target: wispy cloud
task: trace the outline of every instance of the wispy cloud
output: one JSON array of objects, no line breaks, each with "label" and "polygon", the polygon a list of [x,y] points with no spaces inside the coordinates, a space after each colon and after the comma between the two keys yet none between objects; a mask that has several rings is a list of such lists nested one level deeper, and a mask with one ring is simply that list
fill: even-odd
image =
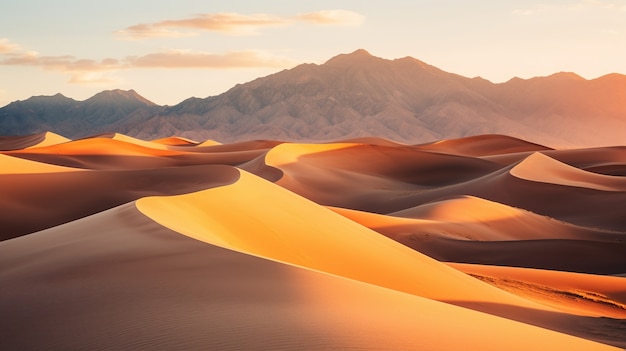
[{"label": "wispy cloud", "polygon": [[128,39],[141,39],[159,37],[180,37],[196,35],[198,31],[210,31],[238,35],[248,35],[257,33],[262,28],[292,25],[299,22],[317,25],[346,25],[350,26],[359,25],[364,21],[365,17],[355,12],[344,10],[325,10],[300,14],[293,16],[279,16],[268,14],[254,14],[250,15],[235,13],[224,13],[202,14],[190,18],[174,20],[166,20],[150,23],[137,24],[115,32],[119,38]]},{"label": "wispy cloud", "polygon": [[136,69],[162,68],[167,69],[187,69],[191,68],[200,69],[249,68],[288,67],[296,64],[293,60],[260,51],[241,51],[218,54],[199,51],[181,50],[171,50],[146,54],[141,56],[129,56],[122,58],[107,58],[100,60],[78,58],[72,55],[56,56],[46,56],[34,51],[25,51],[18,45],[11,44],[8,40],[3,40],[1,48],[7,48],[0,52],[0,65],[11,66],[31,66],[50,71],[54,71],[70,75],[69,82],[78,84],[93,83],[109,83],[115,81],[110,74],[117,71]]},{"label": "wispy cloud", "polygon": [[165,52],[153,53],[137,57],[128,57],[125,61],[130,67],[153,68],[234,68],[257,67],[283,67],[292,65],[294,61],[289,59],[270,55],[259,51],[245,51],[231,52],[223,54],[216,54],[204,52],[183,50],[170,50]]},{"label": "wispy cloud", "polygon": [[0,54],[5,54],[18,51],[21,48],[16,44],[12,43],[6,38],[0,38]]}]

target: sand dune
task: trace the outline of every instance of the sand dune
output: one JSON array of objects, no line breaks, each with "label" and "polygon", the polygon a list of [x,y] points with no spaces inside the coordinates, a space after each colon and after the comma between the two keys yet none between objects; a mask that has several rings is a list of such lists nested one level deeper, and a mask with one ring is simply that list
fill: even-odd
[{"label": "sand dune", "polygon": [[626,279],[617,277],[545,270],[511,267],[475,265],[471,264],[451,264],[451,266],[471,275],[480,277],[481,281],[487,281],[491,278],[495,279],[491,283],[522,295],[562,309],[569,309],[573,313],[598,317],[602,316],[622,319],[626,319]]},{"label": "sand dune", "polygon": [[64,172],[81,171],[81,169],[60,166],[32,161],[2,154],[0,154],[0,175],[11,174],[23,174],[46,173]]},{"label": "sand dune", "polygon": [[[136,202],[139,210],[168,228],[211,244],[269,259],[352,279],[407,293],[474,309],[483,312],[590,338],[596,338],[600,336],[571,327],[582,323],[589,326],[592,322],[539,303],[529,305],[526,299],[519,300],[516,295],[503,295],[501,291],[492,290],[460,276],[456,272],[442,269],[441,263],[387,240],[379,235],[324,209],[309,201],[250,174],[243,173],[238,181],[233,184],[195,193],[171,197],[142,198]],[[264,199],[271,199],[273,205],[258,207]]]},{"label": "sand dune", "polygon": [[50,134],[0,138],[0,241],[0,349],[48,350],[87,349],[393,349],[458,350],[471,345],[482,350],[539,349],[596,350],[613,348],[592,341],[626,348],[626,255],[626,177],[626,147],[556,150],[501,135],[479,136],[422,145],[403,145],[376,138],[362,138],[322,144],[307,144],[260,140],[233,144],[199,143],[176,137],[147,141],[116,133],[72,141]]},{"label": "sand dune", "polygon": [[179,194],[209,188],[216,185],[234,181],[238,175],[237,170],[229,166],[209,165],[187,167],[138,170],[106,171],[56,172],[21,174],[0,174],[0,185],[2,192],[0,199],[0,222],[2,226],[0,240],[16,237],[81,218],[145,196],[164,194]]},{"label": "sand dune", "polygon": [[[198,242],[172,232],[143,217],[131,203],[72,223],[21,238],[0,243],[0,266],[15,268],[0,271],[0,305],[4,315],[0,322],[3,348],[24,350],[111,349],[209,349],[232,350],[327,349],[398,350],[410,349],[451,350],[471,345],[482,350],[522,350],[547,348],[565,348],[569,350],[617,350],[612,347],[371,285],[265,260]],[[23,265],[25,257],[40,257]]]},{"label": "sand dune", "polygon": [[511,169],[510,173],[515,176],[522,179],[537,182],[567,186],[578,187],[607,191],[626,191],[626,178],[613,176],[602,175],[586,171],[567,165],[540,153],[534,153],[523,161]]},{"label": "sand dune", "polygon": [[526,152],[530,152],[551,150],[550,148],[523,140],[503,135],[481,135],[469,137],[449,140],[443,140],[429,144],[417,145],[419,149],[428,151],[448,153],[457,155],[472,156],[478,157],[479,156],[502,155]]},{"label": "sand dune", "polygon": [[[396,212],[389,215],[384,215],[341,208],[329,207],[334,211],[354,221],[399,241],[414,240],[419,237],[424,239],[435,237],[463,240],[480,241],[501,241],[524,240],[553,239],[566,239],[611,242],[618,242],[625,237],[622,233],[601,230],[577,226],[535,214],[531,212],[470,196],[442,200]],[[399,238],[406,235],[406,239]]]},{"label": "sand dune", "polygon": [[624,331],[626,316],[626,278],[615,277],[523,268],[459,264],[450,265],[479,279],[516,294],[579,316],[590,316],[585,318],[575,318],[574,328],[579,336],[585,335],[596,340],[626,348],[626,341],[624,337]]},{"label": "sand dune", "polygon": [[607,274],[614,274],[626,271],[626,258],[622,253],[626,251],[625,234],[621,233],[576,226],[525,211],[471,197],[466,197],[427,204],[393,214],[415,218],[405,218],[337,208],[330,208],[335,212],[403,244],[440,261],[473,263],[563,270],[568,271]]},{"label": "sand dune", "polygon": [[131,138],[117,134],[112,137],[100,137],[78,140],[53,146],[7,152],[8,155],[46,163],[71,167],[104,170],[140,169],[215,164],[236,165],[247,162],[263,154],[264,150],[253,149],[249,150],[228,150],[209,152],[203,152],[200,147],[167,147],[161,144],[146,142],[136,142]]},{"label": "sand dune", "polygon": [[389,147],[361,144],[325,144],[321,145],[305,144],[285,144],[271,150],[266,156],[266,163],[281,170],[285,175],[276,183],[319,204],[383,213],[399,210],[396,203],[407,196],[427,190],[464,182],[468,180],[488,174],[500,167],[490,162],[473,158],[420,151],[407,147]]},{"label": "sand dune", "polygon": [[152,143],[156,143],[161,144],[168,146],[194,146],[200,144],[197,142],[187,138],[179,137],[172,136],[172,137],[161,138],[159,139],[151,140]]},{"label": "sand dune", "polygon": [[47,132],[38,134],[23,136],[14,136],[0,137],[0,149],[5,151],[39,147],[48,146],[64,143],[70,141],[69,139],[51,132]]},{"label": "sand dune", "polygon": [[[457,300],[461,286],[473,286],[463,294],[464,299],[483,301],[486,297],[504,303],[513,303],[528,307],[523,300],[517,300],[514,296],[504,295],[483,285],[475,286],[476,282],[441,264],[319,206],[312,202],[251,174],[242,171],[239,179],[233,184],[194,193],[171,197],[157,197],[143,198],[137,201],[137,206],[141,212],[170,229],[209,243],[242,252],[357,280],[421,296],[446,300]],[[265,199],[272,199],[273,206],[258,208]],[[394,272],[393,278],[383,272]],[[338,262],[330,257],[342,258]],[[384,259],[393,255],[394,260]],[[365,266],[371,267],[364,271]]]}]

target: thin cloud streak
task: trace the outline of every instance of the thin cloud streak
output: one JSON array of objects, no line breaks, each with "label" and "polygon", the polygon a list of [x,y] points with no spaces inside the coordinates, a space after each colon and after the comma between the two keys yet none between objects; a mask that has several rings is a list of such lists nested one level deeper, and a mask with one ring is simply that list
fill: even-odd
[{"label": "thin cloud streak", "polygon": [[111,58],[97,60],[78,58],[72,55],[56,56],[43,56],[36,52],[23,50],[17,45],[5,40],[0,43],[5,44],[1,48],[5,48],[0,54],[0,65],[9,66],[31,66],[50,71],[54,71],[71,75],[68,82],[77,84],[94,83],[107,83],[116,81],[108,76],[111,72],[134,69],[152,69],[156,68],[169,69],[217,69],[240,68],[287,68],[297,63],[293,60],[258,51],[240,51],[217,54],[198,51],[180,50],[173,50],[151,53],[140,56],[129,56],[121,59]]},{"label": "thin cloud streak", "polygon": [[197,35],[196,31],[210,31],[236,35],[248,35],[257,34],[261,28],[275,27],[292,25],[300,22],[316,25],[338,25],[355,26],[363,23],[365,17],[355,12],[344,10],[325,10],[300,14],[294,16],[284,17],[267,14],[254,14],[250,15],[235,13],[225,13],[201,14],[191,18],[176,20],[165,20],[153,23],[137,24],[115,32],[119,39],[141,39],[161,37],[180,37]]},{"label": "thin cloud streak", "polygon": [[191,51],[171,50],[166,52],[153,53],[138,57],[130,57],[125,60],[131,67],[152,68],[236,68],[269,67],[283,67],[293,65],[294,61],[284,58],[272,56],[256,51],[247,51],[231,52],[223,54],[214,54],[203,52]]}]

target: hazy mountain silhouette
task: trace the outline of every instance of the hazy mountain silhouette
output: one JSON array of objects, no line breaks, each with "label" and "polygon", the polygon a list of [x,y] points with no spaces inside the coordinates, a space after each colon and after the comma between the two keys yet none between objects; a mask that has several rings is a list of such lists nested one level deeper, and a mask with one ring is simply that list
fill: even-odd
[{"label": "hazy mountain silhouette", "polygon": [[376,136],[402,142],[415,143],[481,134],[505,134],[544,144],[570,146],[624,144],[626,135],[626,75],[611,74],[589,81],[572,73],[562,73],[525,80],[516,77],[505,83],[495,84],[481,78],[469,78],[446,72],[411,57],[389,60],[376,57],[362,49],[349,54],[338,55],[321,65],[305,64],[234,87],[221,95],[205,98],[190,98],[174,106],[157,106],[132,91],[106,91],[80,103],[59,94],[52,97],[35,97],[0,108],[0,134],[26,134],[50,130],[72,138],[113,131],[147,139],[175,134],[200,140],[209,138],[227,142],[248,139],[274,139],[316,141],[369,136]]}]

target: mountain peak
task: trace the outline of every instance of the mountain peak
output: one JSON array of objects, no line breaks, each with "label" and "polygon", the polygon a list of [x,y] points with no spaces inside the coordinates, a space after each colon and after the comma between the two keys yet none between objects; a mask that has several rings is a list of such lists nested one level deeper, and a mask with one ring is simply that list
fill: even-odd
[{"label": "mountain peak", "polygon": [[119,89],[115,89],[111,90],[106,90],[98,93],[85,101],[98,102],[106,102],[117,101],[128,101],[139,102],[144,105],[149,106],[155,106],[156,104],[139,95],[136,91],[132,89],[127,91]]},{"label": "mountain peak", "polygon": [[364,63],[378,61],[383,60],[382,58],[371,55],[369,52],[363,49],[359,49],[349,54],[341,54],[334,57],[327,61],[324,65],[336,65],[340,66],[347,65],[352,65],[356,63]]}]

